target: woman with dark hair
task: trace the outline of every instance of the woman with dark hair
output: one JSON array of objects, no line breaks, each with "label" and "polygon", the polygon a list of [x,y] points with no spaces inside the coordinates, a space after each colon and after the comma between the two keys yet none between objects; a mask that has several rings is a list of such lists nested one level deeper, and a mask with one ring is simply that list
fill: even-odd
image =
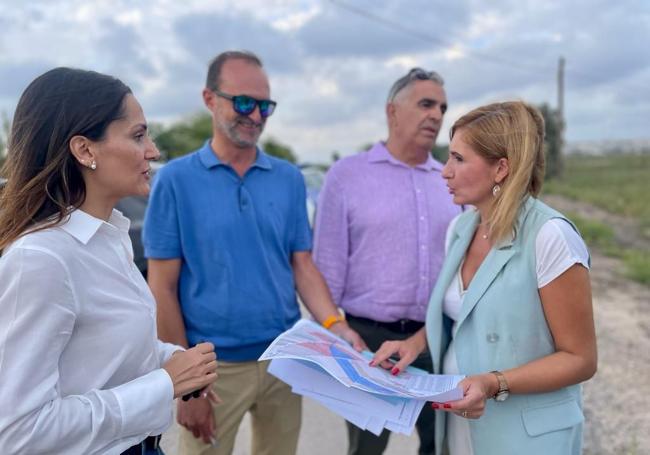
[{"label": "woman with dark hair", "polygon": [[396,353],[401,358],[395,367],[402,370],[428,345],[436,373],[467,375],[460,383],[465,397],[449,403],[432,403],[440,411],[436,417],[436,449],[439,454],[445,441],[451,455],[491,454],[508,455],[581,454],[583,420],[580,383],[590,378],[596,372],[597,356],[589,276],[589,257],[586,247],[575,226],[562,215],[535,198],[541,190],[544,171],[544,120],[537,109],[522,102],[505,102],[479,107],[461,117],[452,127],[449,158],[442,172],[455,203],[473,205],[473,209],[458,216],[448,227],[446,246],[447,255],[429,303],[425,328],[407,340],[385,342],[372,361],[388,368],[387,358]]},{"label": "woman with dark hair", "polygon": [[118,200],[129,195],[146,195],[149,190],[149,163],[160,155],[147,133],[147,125],[141,108],[128,87],[113,77],[83,70],[56,68],[36,78],[22,94],[15,112],[4,171],[7,182],[0,196],[0,347],[0,443],[3,453],[112,454],[129,453],[158,453],[159,436],[172,421],[173,398],[204,388],[216,379],[216,356],[212,345],[206,342],[188,350],[157,341],[155,302],[142,276],[133,263],[128,220],[113,208]]}]

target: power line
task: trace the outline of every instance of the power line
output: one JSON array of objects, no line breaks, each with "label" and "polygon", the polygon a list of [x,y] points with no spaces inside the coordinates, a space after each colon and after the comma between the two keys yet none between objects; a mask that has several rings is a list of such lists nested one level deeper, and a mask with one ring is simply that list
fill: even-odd
[{"label": "power line", "polygon": [[[451,47],[455,44],[447,41],[436,36],[407,27],[398,22],[367,11],[339,0],[328,0],[334,5],[342,9],[362,17],[368,20],[382,25],[388,28],[405,34],[428,43],[434,42],[446,47]],[[555,71],[555,67],[537,65],[525,62],[515,61],[495,55],[464,49],[465,54],[469,57],[479,60],[511,67],[518,70],[539,74],[540,72],[551,73]],[[583,81],[599,85],[605,81],[596,78],[592,75],[567,67],[565,72]],[[632,93],[632,89],[636,93],[645,91],[648,88],[629,84],[627,87],[618,85],[617,89],[625,92]]]},{"label": "power line", "polygon": [[[403,33],[428,43],[435,42],[446,47],[452,47],[453,43],[447,41],[436,36],[419,31],[405,26],[396,21],[391,20],[338,0],[328,0],[334,5],[369,20],[380,24],[386,27]],[[541,71],[548,72],[554,71],[553,68],[532,64],[517,62],[497,56],[470,50],[463,50],[468,56],[480,60],[487,60],[491,62],[509,66],[522,71],[533,72],[537,74]]]}]

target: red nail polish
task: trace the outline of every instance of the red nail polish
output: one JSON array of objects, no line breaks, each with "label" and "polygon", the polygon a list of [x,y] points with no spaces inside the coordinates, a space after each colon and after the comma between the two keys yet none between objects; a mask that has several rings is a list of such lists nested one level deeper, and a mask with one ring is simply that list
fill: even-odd
[{"label": "red nail polish", "polygon": [[439,407],[440,406],[436,403],[432,403],[431,406],[434,409],[438,409]]},{"label": "red nail polish", "polygon": [[447,403],[445,403],[444,406],[445,409],[451,409],[451,405]]},{"label": "red nail polish", "polygon": [[391,370],[391,374],[394,375],[395,375],[399,374],[400,370],[399,368],[395,367]]}]

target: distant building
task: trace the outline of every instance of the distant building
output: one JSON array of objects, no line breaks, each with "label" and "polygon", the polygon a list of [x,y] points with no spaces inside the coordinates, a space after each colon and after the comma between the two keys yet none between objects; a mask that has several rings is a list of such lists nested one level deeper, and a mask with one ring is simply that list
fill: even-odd
[{"label": "distant building", "polygon": [[624,153],[650,153],[650,139],[627,139],[623,140],[610,140],[568,142],[565,149],[567,154],[574,154],[579,153],[593,155],[598,155]]}]

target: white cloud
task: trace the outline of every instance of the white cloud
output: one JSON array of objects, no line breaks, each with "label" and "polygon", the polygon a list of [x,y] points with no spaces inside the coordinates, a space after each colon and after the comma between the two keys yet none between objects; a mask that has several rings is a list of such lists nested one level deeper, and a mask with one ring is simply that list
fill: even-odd
[{"label": "white cloud", "polygon": [[288,32],[297,30],[303,27],[308,22],[320,13],[321,9],[319,5],[314,5],[305,11],[298,11],[294,13],[290,12],[285,16],[279,18],[272,22],[272,26],[277,29],[284,32]]},{"label": "white cloud", "polygon": [[388,59],[385,64],[386,68],[391,68],[396,67],[402,70],[406,71],[418,65],[418,61],[416,57],[409,55],[401,55]]},{"label": "white cloud", "polygon": [[127,25],[138,26],[142,25],[143,19],[143,15],[141,11],[136,9],[121,12],[115,15],[115,20],[117,24],[123,25]]},{"label": "white cloud", "polygon": [[445,59],[451,61],[463,59],[467,56],[466,50],[460,45],[454,45],[444,50],[443,54],[444,54]]},{"label": "white cloud", "polygon": [[650,3],[644,0],[575,0],[571,2],[516,0],[438,2],[434,8],[429,0],[359,0],[334,3],[320,0],[185,0],[35,0],[28,2],[0,0],[0,110],[11,114],[22,90],[34,77],[52,67],[64,65],[98,70],[116,75],[133,87],[150,120],[171,120],[203,110],[200,94],[208,60],[219,52],[230,48],[248,48],[262,56],[271,80],[273,97],[279,101],[278,112],[268,121],[268,133],[291,146],[305,161],[328,161],[331,151],[350,153],[362,145],[385,137],[384,99],[391,84],[414,65],[439,71],[444,78],[450,106],[439,141],[446,142],[446,130],[461,113],[482,103],[503,99],[521,98],[537,103],[555,104],[557,59],[566,56],[566,106],[568,140],[648,137],[647,122],[650,111],[650,52]]}]

